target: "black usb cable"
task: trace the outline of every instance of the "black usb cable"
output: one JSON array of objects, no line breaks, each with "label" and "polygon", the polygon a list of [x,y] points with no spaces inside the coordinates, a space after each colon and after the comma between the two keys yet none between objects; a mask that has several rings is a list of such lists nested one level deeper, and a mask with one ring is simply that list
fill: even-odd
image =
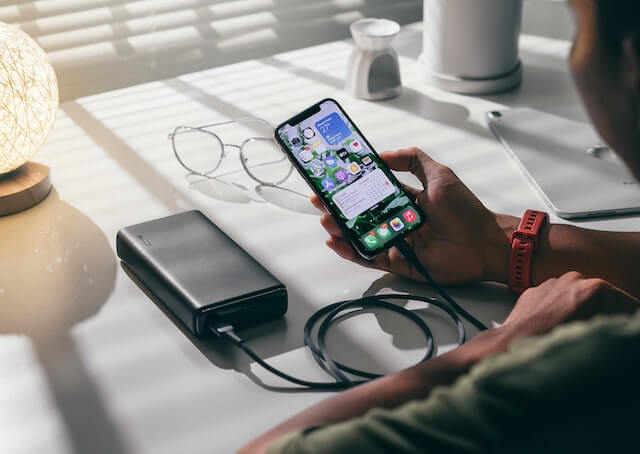
[{"label": "black usb cable", "polygon": [[440,285],[436,283],[427,270],[422,264],[409,244],[403,239],[394,245],[401,253],[425,279],[429,285],[433,287],[440,296],[460,315],[476,327],[478,330],[483,331],[489,328],[459,305]]},{"label": "black usb cable", "polygon": [[[329,329],[339,316],[347,312],[353,315],[372,308],[380,308],[393,311],[407,317],[423,332],[427,341],[426,351],[420,362],[424,362],[433,356],[435,349],[433,335],[427,324],[413,312],[390,302],[394,300],[405,300],[421,301],[440,308],[453,320],[458,332],[458,347],[466,341],[466,332],[461,317],[468,321],[480,330],[487,330],[486,326],[460,306],[441,286],[436,283],[417,257],[414,251],[405,240],[401,239],[395,245],[402,254],[417,270],[442,298],[444,302],[435,298],[401,294],[376,295],[333,303],[319,310],[308,319],[304,328],[304,343],[311,351],[316,362],[334,378],[334,382],[313,382],[294,377],[271,366],[252,350],[241,337],[236,334],[231,324],[219,323],[210,326],[210,330],[218,337],[224,339],[238,347],[263,368],[277,376],[292,383],[312,390],[329,391],[346,389],[380,377],[380,375],[356,369],[334,360],[326,349],[326,336]],[[318,330],[314,339],[313,330],[319,322]],[[347,374],[359,378],[351,378]]]}]

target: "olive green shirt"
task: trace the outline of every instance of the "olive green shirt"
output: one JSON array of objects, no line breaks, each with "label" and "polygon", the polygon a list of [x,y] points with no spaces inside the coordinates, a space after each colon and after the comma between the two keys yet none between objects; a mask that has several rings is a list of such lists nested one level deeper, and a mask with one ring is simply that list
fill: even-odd
[{"label": "olive green shirt", "polygon": [[392,410],[376,409],[359,418],[335,425],[314,427],[284,436],[268,449],[269,454],[295,454],[462,453],[530,453],[640,452],[638,441],[640,429],[637,417],[640,413],[640,312],[632,316],[599,317],[588,322],[573,323],[558,328],[548,335],[529,338],[515,343],[509,351],[487,358],[451,386],[436,388],[427,399],[414,401]]}]

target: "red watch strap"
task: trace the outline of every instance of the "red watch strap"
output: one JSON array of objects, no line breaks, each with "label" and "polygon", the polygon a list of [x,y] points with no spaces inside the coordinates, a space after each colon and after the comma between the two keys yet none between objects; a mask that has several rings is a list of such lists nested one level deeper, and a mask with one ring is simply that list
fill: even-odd
[{"label": "red watch strap", "polygon": [[532,210],[527,210],[524,215],[517,229],[512,235],[512,243],[509,264],[509,288],[514,292],[520,294],[530,287],[531,266],[533,251],[538,247],[538,236],[540,231],[548,219],[548,215],[544,212]]}]

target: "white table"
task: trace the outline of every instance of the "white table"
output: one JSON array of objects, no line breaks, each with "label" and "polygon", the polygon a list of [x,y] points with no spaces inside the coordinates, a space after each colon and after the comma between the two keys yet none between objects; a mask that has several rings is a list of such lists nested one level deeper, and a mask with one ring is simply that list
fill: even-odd
[{"label": "white table", "polygon": [[[579,118],[582,114],[564,62],[570,43],[529,36],[521,37],[524,84],[515,92],[487,97],[467,97],[438,91],[423,84],[417,59],[421,41],[419,24],[406,28],[395,43],[400,54],[404,91],[398,99],[376,103],[352,99],[342,89],[351,42],[341,41],[97,95],[62,104],[55,128],[39,159],[52,166],[55,190],[44,203],[26,212],[0,221],[0,453],[228,453],[283,419],[327,396],[321,393],[290,393],[267,390],[251,380],[257,378],[272,386],[287,386],[254,366],[244,355],[214,341],[202,342],[188,336],[126,276],[114,255],[116,231],[124,226],[188,209],[199,208],[286,284],[290,294],[287,318],[242,333],[254,348],[276,366],[309,379],[326,379],[302,344],[302,326],[309,315],[329,302],[389,290],[432,294],[429,288],[342,261],[324,246],[326,235],[306,200],[284,191],[256,192],[251,180],[239,173],[234,181],[248,188],[223,191],[206,184],[190,188],[170,149],[166,134],[179,124],[193,125],[252,115],[277,123],[324,96],[338,99],[378,150],[417,145],[451,167],[490,209],[520,215],[525,208],[545,209],[544,204],[484,125],[484,111],[522,105]],[[409,365],[420,357],[425,340],[397,316],[379,313],[348,320],[335,330],[329,345],[337,357],[371,370],[390,371]],[[487,324],[502,322],[514,299],[501,285],[478,285],[452,289],[450,293]],[[430,317],[441,353],[455,342],[455,330],[441,318]],[[583,226],[621,230],[638,230],[639,217],[587,222]],[[299,191],[308,192],[296,175],[286,186]],[[416,182],[404,174],[403,181]]]}]

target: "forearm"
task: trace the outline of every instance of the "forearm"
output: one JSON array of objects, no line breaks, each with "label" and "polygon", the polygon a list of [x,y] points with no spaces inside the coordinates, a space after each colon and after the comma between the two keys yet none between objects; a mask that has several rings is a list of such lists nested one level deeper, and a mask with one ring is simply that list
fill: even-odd
[{"label": "forearm", "polygon": [[[533,285],[538,285],[551,277],[557,277],[569,271],[577,271],[588,277],[596,277],[604,279],[635,296],[640,296],[640,282],[635,271],[634,263],[640,255],[640,232],[609,232],[585,229],[569,225],[551,224],[542,230],[540,242],[533,255],[531,276]],[[508,278],[508,250],[497,251],[497,260],[494,260],[494,280],[506,283]],[[499,224],[508,238],[517,227],[520,219],[511,216],[497,215]]]},{"label": "forearm", "polygon": [[464,374],[479,360],[493,353],[505,350],[509,342],[516,334],[506,327],[483,332],[461,347],[438,357],[394,375],[382,378],[357,387],[321,402],[291,418],[255,440],[241,450],[241,454],[253,454],[264,453],[271,443],[284,434],[315,425],[324,425],[338,423],[364,414],[372,408],[394,408],[412,400],[426,398],[435,387],[452,384],[457,378]]},{"label": "forearm", "polygon": [[556,277],[568,271],[577,271],[588,277],[596,277],[604,279],[636,296],[640,295],[640,284],[634,264],[640,256],[640,233],[608,232],[584,229],[568,225],[555,224],[548,228],[539,249],[535,253],[535,259],[532,271],[532,277],[534,284],[538,284],[551,277]]}]

